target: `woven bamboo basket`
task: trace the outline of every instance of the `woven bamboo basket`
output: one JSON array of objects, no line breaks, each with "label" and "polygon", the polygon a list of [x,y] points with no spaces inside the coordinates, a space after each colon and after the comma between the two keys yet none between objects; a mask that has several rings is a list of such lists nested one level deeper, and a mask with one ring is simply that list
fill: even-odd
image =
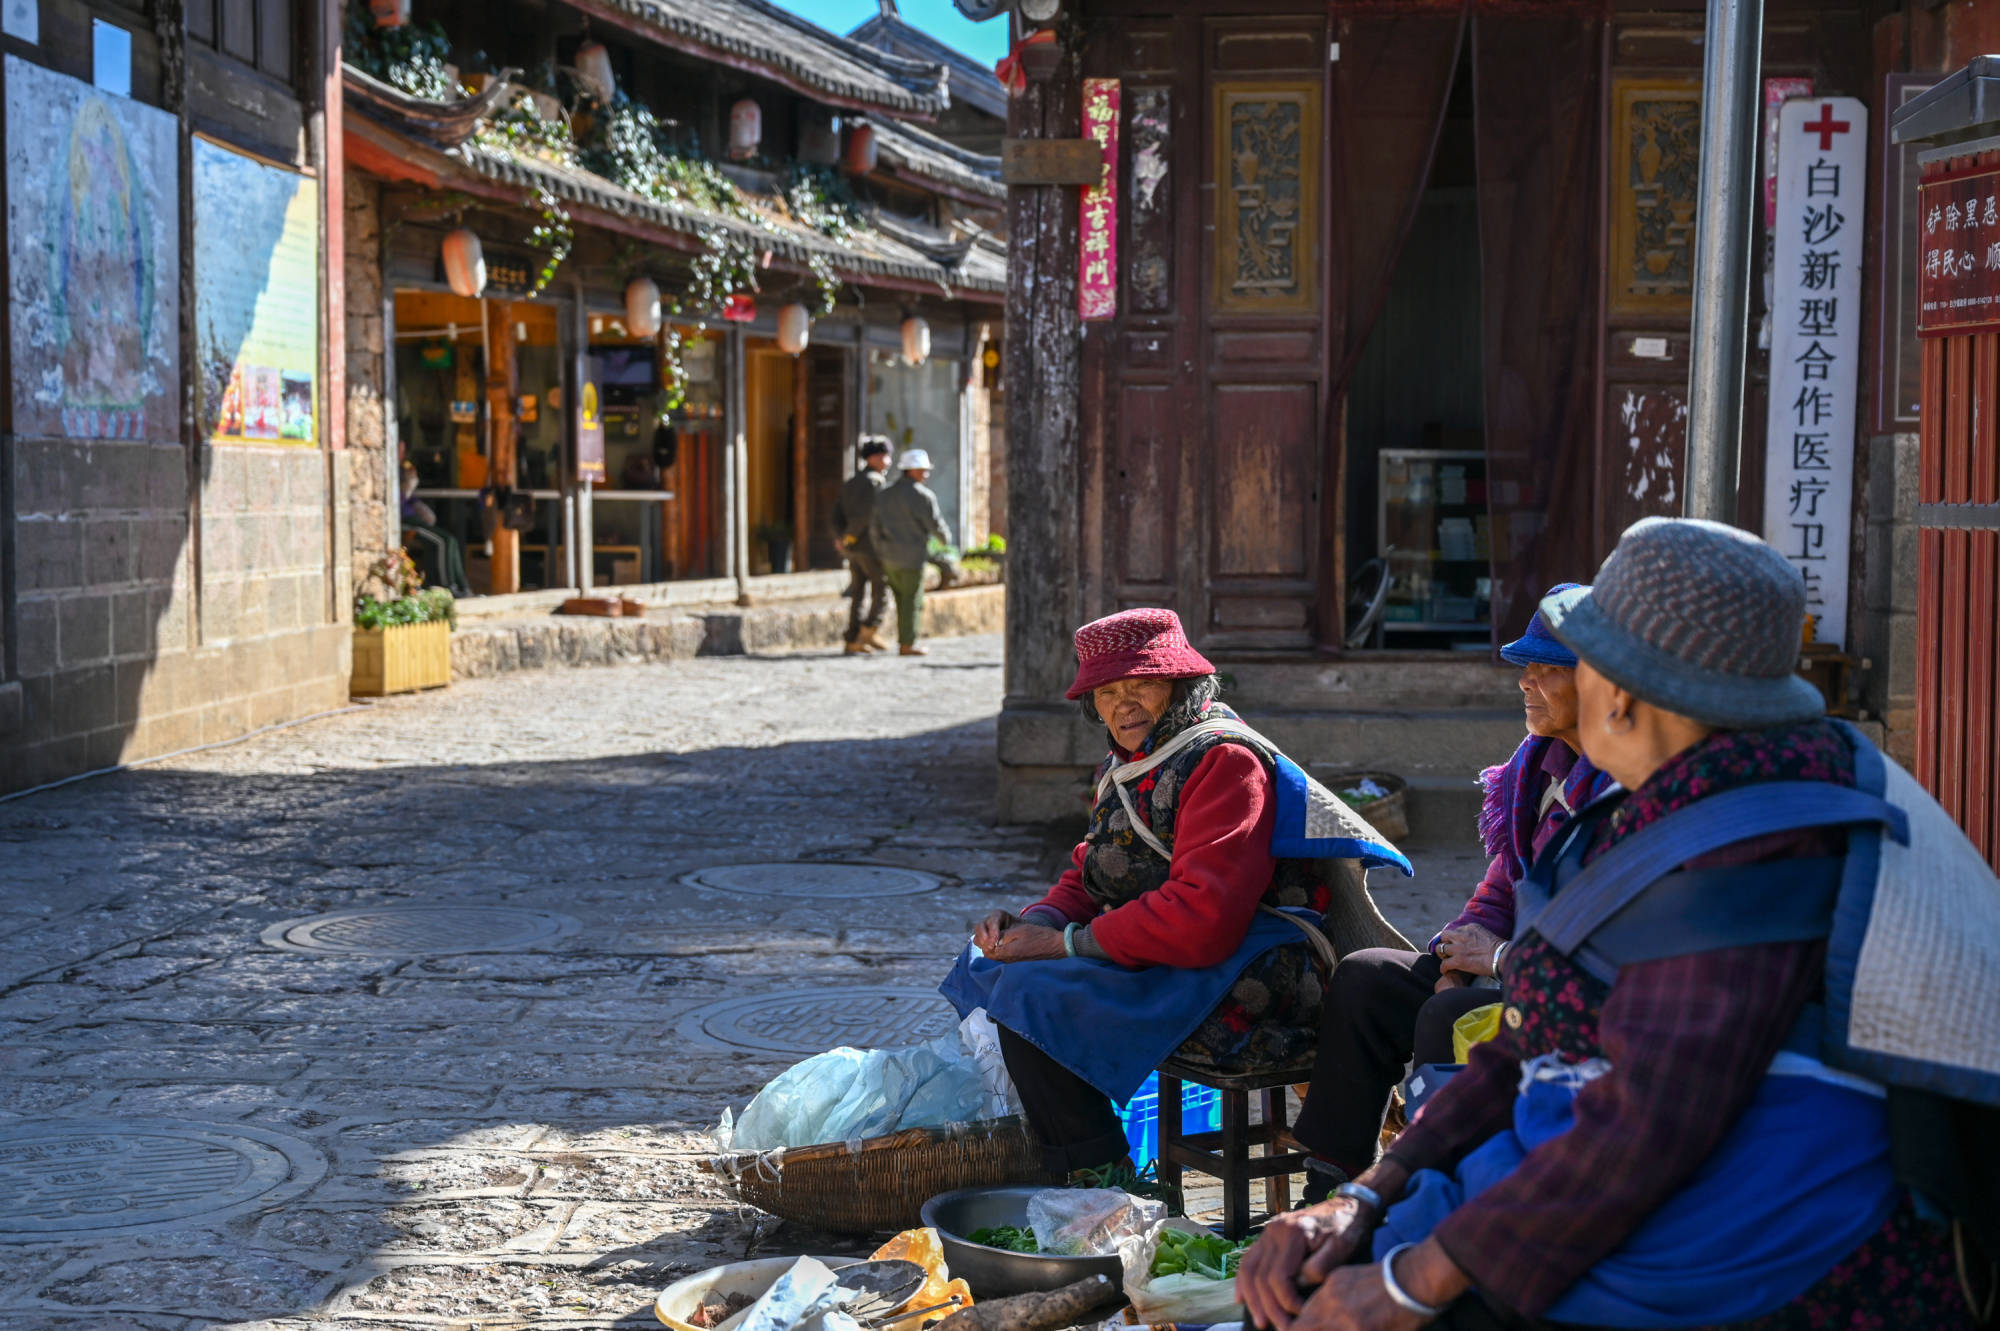
[{"label": "woven bamboo basket", "polygon": [[705,1162],[705,1167],[732,1181],[742,1201],[774,1215],[836,1233],[859,1234],[918,1227],[923,1203],[937,1194],[966,1187],[1054,1182],[1041,1165],[1042,1147],[1016,1116],[939,1128],[913,1128],[860,1142],[857,1150],[844,1143],[828,1143],[764,1153],[737,1153]]}]

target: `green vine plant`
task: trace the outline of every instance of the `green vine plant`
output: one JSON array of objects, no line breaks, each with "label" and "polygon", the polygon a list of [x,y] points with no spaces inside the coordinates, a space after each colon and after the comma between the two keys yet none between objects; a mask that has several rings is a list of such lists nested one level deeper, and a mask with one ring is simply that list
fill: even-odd
[{"label": "green vine plant", "polygon": [[545,186],[537,190],[532,201],[540,219],[527,238],[528,244],[544,253],[547,257],[536,278],[532,294],[540,294],[550,283],[559,267],[569,254],[573,243],[574,233],[571,217],[563,203]]},{"label": "green vine plant", "polygon": [[684,303],[693,314],[707,316],[718,314],[733,294],[759,291],[757,276],[761,252],[747,241],[731,232],[718,227],[703,234],[703,250],[692,259],[684,301],[675,301],[675,312],[679,313]]},{"label": "green vine plant", "polygon": [[517,157],[537,158],[563,165],[574,165],[577,155],[570,124],[565,116],[545,117],[535,98],[524,93],[514,99],[513,104],[483,120],[475,132],[474,141],[485,150]]},{"label": "green vine plant", "polygon": [[656,348],[656,355],[661,397],[656,424],[667,425],[671,423],[671,414],[685,404],[689,382],[682,356],[682,336],[672,324],[663,322]]},{"label": "green vine plant", "polygon": [[832,239],[845,240],[864,228],[857,200],[846,178],[831,167],[795,162],[788,167],[782,180],[781,191],[788,212],[798,222]]},{"label": "green vine plant", "polygon": [[696,151],[678,151],[669,132],[652,111],[620,90],[592,116],[588,130],[578,147],[578,165],[642,197],[658,202],[683,204],[747,221],[756,218],[728,177]]},{"label": "green vine plant", "polygon": [[462,95],[449,70],[452,42],[436,23],[386,28],[375,27],[365,3],[349,5],[344,25],[343,58],[363,72],[411,96],[438,102],[456,101]]},{"label": "green vine plant", "polygon": [[809,257],[808,263],[817,289],[818,299],[817,307],[813,311],[816,317],[825,317],[833,312],[843,282],[833,267],[831,259],[824,255],[816,253]]}]

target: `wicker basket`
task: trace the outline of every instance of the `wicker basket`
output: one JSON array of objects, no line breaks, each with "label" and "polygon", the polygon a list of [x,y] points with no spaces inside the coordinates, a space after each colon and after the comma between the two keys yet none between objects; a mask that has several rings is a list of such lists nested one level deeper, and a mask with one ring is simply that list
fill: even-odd
[{"label": "wicker basket", "polygon": [[1042,1149],[1018,1118],[1011,1117],[940,1128],[914,1128],[863,1141],[855,1151],[843,1142],[785,1149],[765,1155],[738,1153],[707,1162],[704,1166],[733,1181],[741,1200],[769,1213],[831,1232],[858,1234],[918,1227],[923,1203],[937,1194],[965,1187],[1054,1182],[1041,1165]]},{"label": "wicker basket", "polygon": [[1325,786],[1336,793],[1356,785],[1365,778],[1372,779],[1392,793],[1379,799],[1355,806],[1355,811],[1393,843],[1409,836],[1409,829],[1406,794],[1407,784],[1403,778],[1385,772],[1356,770],[1313,775]]}]

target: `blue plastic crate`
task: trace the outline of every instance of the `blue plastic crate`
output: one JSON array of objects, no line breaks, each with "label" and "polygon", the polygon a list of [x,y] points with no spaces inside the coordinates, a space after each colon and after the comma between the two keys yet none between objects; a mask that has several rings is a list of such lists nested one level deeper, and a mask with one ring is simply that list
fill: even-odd
[{"label": "blue plastic crate", "polygon": [[[1118,1111],[1125,1130],[1133,1163],[1136,1168],[1142,1169],[1158,1155],[1158,1077],[1151,1073],[1130,1102]],[[1220,1092],[1213,1088],[1183,1082],[1182,1129],[1184,1135],[1220,1129],[1221,1105]]]}]

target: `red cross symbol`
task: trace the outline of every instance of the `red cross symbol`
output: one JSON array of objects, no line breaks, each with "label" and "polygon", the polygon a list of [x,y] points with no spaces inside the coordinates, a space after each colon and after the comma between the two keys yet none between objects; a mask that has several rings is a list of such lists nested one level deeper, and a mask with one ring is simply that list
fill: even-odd
[{"label": "red cross symbol", "polygon": [[1807,133],[1817,133],[1820,137],[1820,151],[1825,152],[1831,149],[1833,135],[1847,133],[1851,127],[1850,122],[1834,120],[1831,103],[1823,103],[1819,121],[1805,123],[1803,127]]}]

